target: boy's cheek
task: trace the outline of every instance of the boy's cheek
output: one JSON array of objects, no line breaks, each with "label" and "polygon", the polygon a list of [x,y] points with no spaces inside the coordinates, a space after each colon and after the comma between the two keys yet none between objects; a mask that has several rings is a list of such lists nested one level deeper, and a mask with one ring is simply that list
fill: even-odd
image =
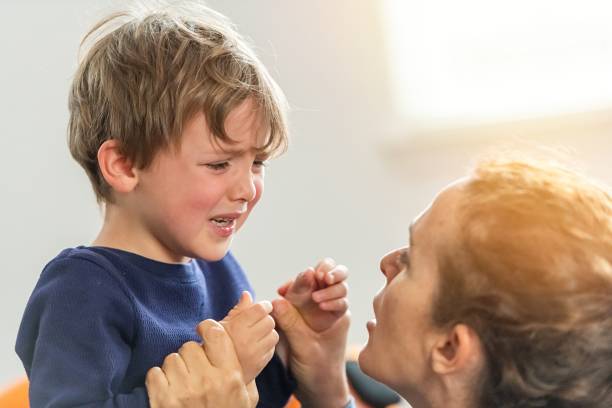
[{"label": "boy's cheek", "polygon": [[254,199],[250,201],[247,205],[247,210],[243,217],[239,221],[237,229],[240,229],[250,215],[251,212],[256,205],[260,199],[263,193],[263,180],[259,181],[256,181],[255,184],[256,193]]},{"label": "boy's cheek", "polygon": [[258,201],[261,197],[263,193],[264,189],[264,180],[263,175],[262,177],[254,181],[255,186],[256,190],[256,196],[254,200],[252,201]]},{"label": "boy's cheek", "polygon": [[264,189],[264,185],[263,178],[254,181],[255,191],[255,197],[247,204],[248,212],[249,214],[251,210],[252,210],[262,197]]}]

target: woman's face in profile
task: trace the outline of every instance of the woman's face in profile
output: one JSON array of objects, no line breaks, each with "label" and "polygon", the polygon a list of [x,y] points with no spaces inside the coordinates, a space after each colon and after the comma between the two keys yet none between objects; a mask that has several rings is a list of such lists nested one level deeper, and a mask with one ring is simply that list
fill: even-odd
[{"label": "woman's face in profile", "polygon": [[380,263],[380,268],[386,280],[385,285],[374,298],[373,305],[375,319],[368,322],[369,339],[359,358],[360,366],[365,373],[396,390],[410,402],[418,406],[422,405],[417,402],[423,399],[420,394],[431,370],[429,364],[430,353],[435,341],[435,334],[439,333],[433,325],[431,318],[433,297],[438,283],[437,253],[453,235],[452,207],[457,199],[453,186],[440,194],[429,208],[411,225],[409,245],[390,252],[383,257]]}]

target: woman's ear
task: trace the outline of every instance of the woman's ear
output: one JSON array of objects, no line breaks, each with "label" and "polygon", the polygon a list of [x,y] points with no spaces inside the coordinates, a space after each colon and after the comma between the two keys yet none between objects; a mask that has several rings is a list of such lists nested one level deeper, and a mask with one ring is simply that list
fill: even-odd
[{"label": "woman's ear", "polygon": [[135,170],[131,161],[121,154],[118,140],[110,139],[102,143],[97,154],[98,163],[103,177],[113,190],[119,193],[126,193],[132,191],[138,183],[138,174]]},{"label": "woman's ear", "polygon": [[464,324],[456,324],[451,330],[440,335],[432,351],[432,368],[434,372],[440,375],[447,375],[462,371],[464,374],[475,373],[483,366],[485,356],[480,339],[476,332],[470,327]]}]

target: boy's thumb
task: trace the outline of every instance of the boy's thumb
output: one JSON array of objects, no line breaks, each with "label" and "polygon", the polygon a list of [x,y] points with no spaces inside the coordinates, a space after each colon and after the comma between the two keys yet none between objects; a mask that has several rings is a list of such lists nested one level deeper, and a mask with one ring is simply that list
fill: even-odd
[{"label": "boy's thumb", "polygon": [[252,297],[250,293],[247,291],[243,291],[240,297],[238,302],[232,309],[229,313],[229,316],[231,316],[237,312],[238,312],[245,309],[253,303]]},{"label": "boy's thumb", "polygon": [[235,307],[235,309],[240,310],[241,310],[249,306],[253,303],[253,300],[251,294],[247,291],[243,291],[241,295],[238,303]]},{"label": "boy's thumb", "polygon": [[275,321],[277,326],[288,338],[291,342],[291,338],[303,337],[304,330],[307,326],[299,312],[290,302],[283,298],[272,300],[273,310],[271,314]]},{"label": "boy's thumb", "polygon": [[234,316],[239,314],[243,310],[249,307],[253,302],[251,294],[247,291],[243,291],[237,304],[231,309],[227,315],[222,321],[226,321]]}]

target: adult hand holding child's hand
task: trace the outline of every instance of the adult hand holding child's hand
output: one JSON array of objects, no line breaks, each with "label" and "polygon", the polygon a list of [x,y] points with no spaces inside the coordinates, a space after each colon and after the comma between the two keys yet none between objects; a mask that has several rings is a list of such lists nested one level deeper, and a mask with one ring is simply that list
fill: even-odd
[{"label": "adult hand holding child's hand", "polygon": [[222,324],[232,339],[240,363],[242,367],[244,383],[248,384],[253,381],[273,357],[279,337],[276,331],[274,319],[270,315],[272,308],[270,301],[263,301],[254,303],[249,292],[244,291],[241,296],[239,302],[220,323]]},{"label": "adult hand holding child's hand", "polygon": [[348,270],[346,266],[337,264],[332,258],[325,258],[317,264],[315,268],[309,267],[295,278],[288,281],[278,289],[278,294],[282,296],[298,309],[307,324],[316,332],[320,333],[330,328],[345,315],[348,309],[348,286],[346,280],[348,276]]},{"label": "adult hand holding child's hand", "polygon": [[194,342],[187,342],[178,351],[167,356],[161,368],[155,367],[149,370],[146,377],[146,385],[151,408],[254,408],[258,401],[258,395],[254,383],[248,387],[244,383],[242,377],[242,370],[229,335],[221,325],[213,320],[206,320],[199,325],[197,329],[204,341],[204,346]]},{"label": "adult hand holding child's hand", "polygon": [[283,297],[275,300],[273,314],[283,338],[281,354],[287,353],[286,362],[298,383],[297,395],[303,406],[326,408],[342,407],[347,403],[349,396],[344,364],[347,335],[350,322],[347,297],[348,287],[346,283],[349,271],[342,265],[337,265],[333,259],[326,258],[314,268],[309,268],[279,288],[278,293]]}]

